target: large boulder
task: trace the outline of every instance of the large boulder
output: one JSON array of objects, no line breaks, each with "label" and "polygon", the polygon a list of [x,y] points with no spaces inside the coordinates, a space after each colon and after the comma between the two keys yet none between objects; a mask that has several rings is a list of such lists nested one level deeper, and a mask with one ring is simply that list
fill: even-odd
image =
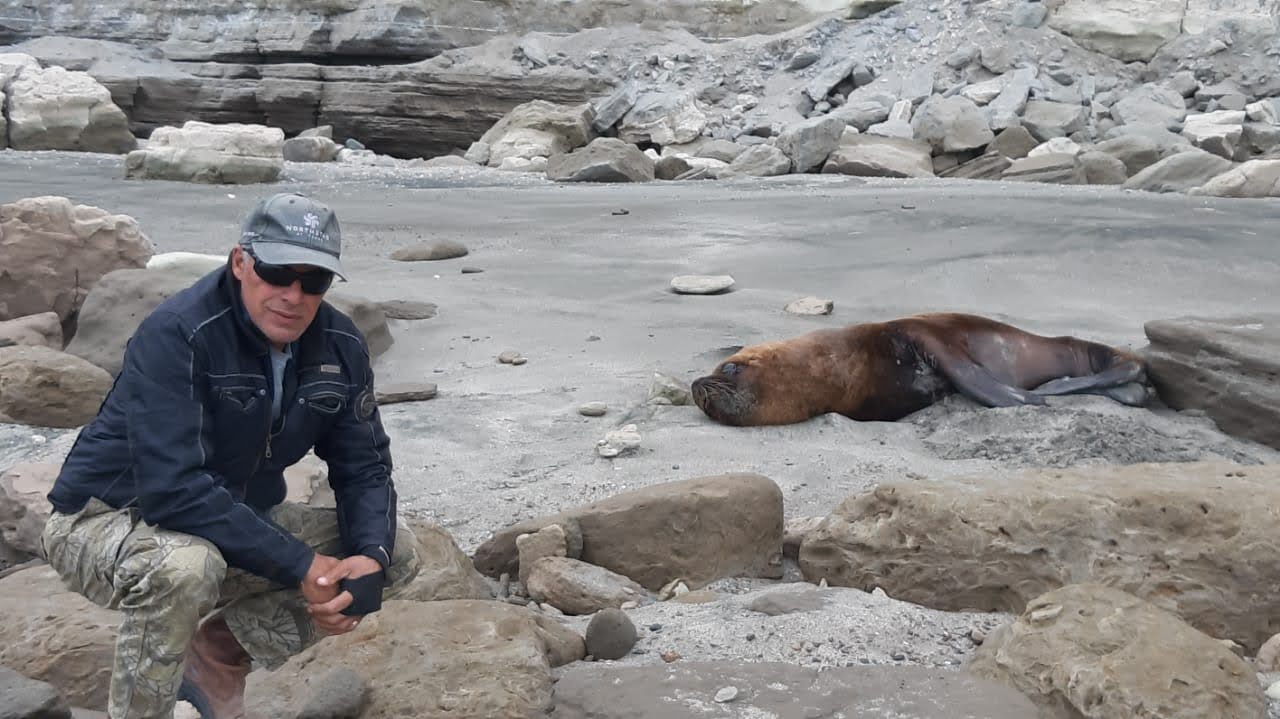
[{"label": "large boulder", "polygon": [[647,142],[662,145],[686,143],[698,138],[707,124],[707,118],[699,106],[694,94],[690,92],[665,92],[654,91],[641,93],[634,104],[617,124],[618,138],[626,142],[637,144]]},{"label": "large boulder", "polygon": [[[33,57],[24,53],[0,53],[0,108],[7,104],[7,95],[8,89],[14,79],[24,71],[29,70],[38,72],[41,68],[40,63]],[[8,146],[8,138],[7,121],[4,113],[0,111],[0,150]]]},{"label": "large boulder", "polygon": [[126,114],[113,103],[110,92],[87,73],[69,71],[58,66],[39,70],[25,68],[6,89],[9,145],[17,150],[66,150],[120,154],[133,150],[137,143],[130,130]]},{"label": "large boulder", "polygon": [[820,168],[832,151],[836,150],[847,125],[842,119],[828,115],[821,115],[789,125],[777,138],[776,147],[791,159],[791,172],[806,173],[816,168]]},{"label": "large boulder", "polygon": [[276,671],[250,673],[246,690],[246,704],[269,717],[295,716],[317,690],[317,682],[336,668],[347,666],[370,685],[370,703],[360,715],[363,719],[399,719],[403,717],[508,717],[515,719],[542,717],[551,709],[552,668],[556,645],[569,630],[525,608],[498,601],[454,600],[427,603],[391,600],[350,634],[328,638],[294,657]]},{"label": "large boulder", "polygon": [[518,575],[517,537],[562,522],[576,523],[581,528],[582,544],[581,560],[626,576],[650,590],[657,590],[674,579],[681,578],[693,589],[723,577],[742,576],[781,577],[781,549],[783,532],[781,491],[771,479],[757,474],[729,474],[663,483],[622,494],[559,514],[526,520],[498,532],[478,548],[473,556],[476,568],[488,576]]},{"label": "large boulder", "polygon": [[398,599],[418,601],[434,601],[454,599],[487,599],[494,596],[486,580],[475,568],[471,560],[457,545],[454,539],[445,529],[434,523],[411,517],[402,517],[401,521],[410,529],[417,542],[415,549],[420,569],[417,575],[401,593],[397,595]]},{"label": "large boulder", "polygon": [[0,421],[44,427],[71,428],[82,426],[92,420],[112,384],[112,378],[107,372],[76,356],[41,346],[0,346]]},{"label": "large boulder", "polygon": [[146,148],[129,153],[125,165],[125,175],[129,178],[170,180],[214,184],[250,184],[276,181],[283,166],[284,131],[279,128],[240,123],[214,124],[192,120],[180,127],[161,127],[154,131]]},{"label": "large boulder", "polygon": [[921,178],[934,176],[930,145],[916,140],[870,135],[846,134],[837,149],[832,153],[821,170],[825,174],[841,174],[859,176],[903,178]]},{"label": "large boulder", "polygon": [[1178,192],[1183,193],[1207,183],[1232,167],[1231,161],[1197,148],[1193,148],[1186,151],[1171,155],[1151,165],[1129,178],[1123,185],[1124,189],[1142,190],[1154,192]]},{"label": "large boulder", "polygon": [[1280,448],[1280,387],[1275,380],[1280,374],[1280,314],[1262,314],[1233,317],[1211,318],[1186,317],[1150,321],[1143,326],[1150,343],[1142,352],[1148,366],[1148,374],[1161,399],[1175,409],[1193,409],[1203,411],[1225,432]]},{"label": "large boulder", "polygon": [[1158,717],[1162,719],[1201,719],[1207,717],[1262,719],[1266,714],[1266,701],[1252,667],[1217,640],[1198,631],[1171,613],[1117,589],[1094,584],[1074,584],[1033,599],[1013,623],[997,629],[979,647],[968,668],[977,676],[1010,684],[1039,705],[1041,719]]},{"label": "large boulder", "polygon": [[912,117],[914,139],[929,143],[935,154],[966,151],[984,147],[994,140],[994,135],[983,112],[972,100],[958,95],[947,97],[935,95],[925,100]]},{"label": "large boulder", "polygon": [[479,142],[488,147],[487,165],[498,168],[507,158],[530,159],[570,152],[587,144],[594,136],[591,126],[595,111],[590,103],[569,106],[538,100],[534,100],[516,106],[482,136]]},{"label": "large boulder", "polygon": [[[116,376],[122,367],[125,345],[144,319],[164,300],[191,285],[214,265],[198,257],[185,257],[144,269],[117,270],[103,277],[89,294],[80,313],[76,334],[66,348],[68,353],[81,357]],[[375,302],[330,290],[325,300],[349,316],[366,338],[370,351],[375,357],[386,351],[393,342],[384,312]]]},{"label": "large boulder", "polygon": [[98,710],[106,709],[115,641],[121,617],[119,613],[98,607],[80,595],[67,590],[55,571],[45,563],[13,573],[0,581],[0,647],[0,663],[28,677],[51,684],[74,706]]},{"label": "large boulder", "polygon": [[1280,539],[1273,533],[1275,508],[1280,506],[1280,466],[1246,466],[1217,462],[1101,466],[1075,469],[1035,469],[989,477],[971,477],[948,481],[890,482],[844,501],[800,546],[799,562],[806,579],[865,589],[880,587],[892,597],[943,610],[968,609],[1022,611],[1031,599],[1067,584],[1092,582],[1120,588],[1177,614],[1199,630],[1255,649],[1280,629],[1280,607],[1274,594],[1257,590],[1280,582]]},{"label": "large boulder", "polygon": [[73,317],[98,279],[114,269],[143,267],[153,253],[151,242],[140,230],[137,222],[129,216],[109,213],[96,207],[74,204],[66,197],[45,196],[22,199],[0,206],[0,321],[51,311],[56,312],[64,325]]},{"label": "large boulder", "polygon": [[1180,34],[1186,4],[1185,0],[1066,0],[1054,8],[1048,19],[1049,26],[1071,37],[1080,45],[1125,62],[1150,60],[1164,43]]},{"label": "large boulder", "polygon": [[1251,198],[1280,197],[1280,159],[1260,159],[1246,162],[1227,171],[1213,178],[1203,185],[1190,189],[1189,194],[1222,197]]},{"label": "large boulder", "polygon": [[570,152],[552,156],[547,162],[547,178],[562,182],[639,182],[650,181],[655,178],[655,162],[636,146],[612,137],[598,137],[584,147]]}]

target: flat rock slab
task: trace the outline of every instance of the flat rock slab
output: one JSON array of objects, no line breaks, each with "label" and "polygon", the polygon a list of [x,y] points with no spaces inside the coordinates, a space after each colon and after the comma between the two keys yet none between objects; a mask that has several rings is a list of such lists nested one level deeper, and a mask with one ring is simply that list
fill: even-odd
[{"label": "flat rock slab", "polygon": [[430,319],[436,316],[438,308],[435,303],[407,300],[391,300],[380,302],[379,305],[388,319],[411,320],[421,320]]},{"label": "flat rock slab", "polygon": [[460,243],[452,241],[437,241],[399,249],[391,253],[391,259],[401,261],[431,261],[453,259],[468,255],[468,249]]},{"label": "flat rock slab", "polygon": [[375,389],[376,400],[379,405],[407,402],[422,401],[434,398],[437,394],[437,385],[433,383],[422,383],[407,382],[390,384],[384,387]]},{"label": "flat rock slab", "polygon": [[1033,719],[1037,716],[1034,704],[1013,689],[954,670],[906,666],[869,666],[821,671],[783,663],[677,662],[672,664],[629,667],[579,663],[566,667],[555,686],[553,719],[661,719],[739,717],[755,716],[788,719],[841,716],[851,719]]},{"label": "flat rock slab", "polygon": [[714,294],[724,292],[731,288],[735,282],[732,276],[726,275],[707,276],[703,275],[683,275],[672,278],[671,287],[677,294]]}]

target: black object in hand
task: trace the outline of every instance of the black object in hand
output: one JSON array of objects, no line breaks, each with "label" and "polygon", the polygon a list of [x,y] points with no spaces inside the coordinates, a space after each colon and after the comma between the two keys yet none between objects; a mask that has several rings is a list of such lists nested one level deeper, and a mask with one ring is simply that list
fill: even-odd
[{"label": "black object in hand", "polygon": [[382,570],[357,578],[346,578],[339,581],[340,591],[347,591],[353,596],[353,602],[340,613],[350,616],[363,616],[375,612],[381,608],[383,590],[385,582],[384,572]]}]

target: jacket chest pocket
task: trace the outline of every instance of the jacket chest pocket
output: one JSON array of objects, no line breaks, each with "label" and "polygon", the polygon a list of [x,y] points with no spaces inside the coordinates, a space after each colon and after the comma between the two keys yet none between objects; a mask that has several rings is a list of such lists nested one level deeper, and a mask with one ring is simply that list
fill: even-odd
[{"label": "jacket chest pocket", "polygon": [[210,376],[210,386],[211,410],[215,416],[233,418],[259,414],[265,405],[269,405],[271,400],[267,388],[266,377],[259,375]]},{"label": "jacket chest pocket", "polygon": [[304,380],[297,389],[296,402],[304,408],[311,417],[328,418],[338,415],[346,408],[348,401],[348,385],[344,382],[338,380],[320,379],[313,379],[309,381]]}]

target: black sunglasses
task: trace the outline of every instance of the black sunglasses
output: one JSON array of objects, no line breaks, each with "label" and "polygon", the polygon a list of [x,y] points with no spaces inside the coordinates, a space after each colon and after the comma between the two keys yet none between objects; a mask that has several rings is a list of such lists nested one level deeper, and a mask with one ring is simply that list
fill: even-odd
[{"label": "black sunglasses", "polygon": [[304,272],[297,271],[286,266],[266,263],[259,259],[247,246],[244,250],[254,261],[253,266],[255,272],[262,280],[271,285],[279,287],[290,287],[296,281],[300,282],[302,292],[312,295],[322,295],[329,289],[334,278],[334,272],[320,269]]}]

